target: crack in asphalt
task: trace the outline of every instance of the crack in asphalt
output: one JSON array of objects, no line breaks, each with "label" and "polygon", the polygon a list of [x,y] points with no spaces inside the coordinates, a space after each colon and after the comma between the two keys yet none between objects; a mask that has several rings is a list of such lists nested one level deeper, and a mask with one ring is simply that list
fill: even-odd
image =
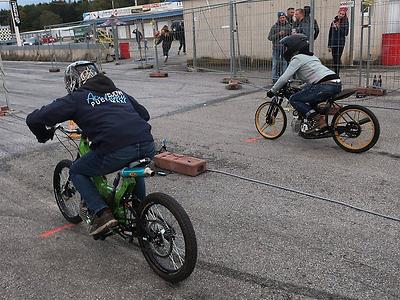
[{"label": "crack in asphalt", "polygon": [[357,299],[337,294],[334,294],[324,291],[281,281],[263,277],[259,276],[246,272],[241,271],[227,267],[217,264],[204,261],[198,261],[197,268],[203,269],[222,276],[243,282],[255,284],[263,288],[273,289],[299,295],[311,297],[317,299],[335,299],[346,300]]},{"label": "crack in asphalt", "polygon": [[400,159],[400,154],[395,154],[384,151],[370,151],[377,155],[382,156],[383,156],[395,159]]}]

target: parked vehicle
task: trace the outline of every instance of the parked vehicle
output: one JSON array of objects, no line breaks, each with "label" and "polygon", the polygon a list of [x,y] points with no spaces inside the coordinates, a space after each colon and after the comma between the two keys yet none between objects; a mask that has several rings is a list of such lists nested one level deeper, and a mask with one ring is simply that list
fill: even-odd
[{"label": "parked vehicle", "polygon": [[44,44],[52,43],[57,42],[57,39],[50,35],[44,35],[40,40],[41,43]]},{"label": "parked vehicle", "polygon": [[17,45],[17,42],[15,38],[14,39],[8,40],[0,40],[0,45]]},{"label": "parked vehicle", "polygon": [[25,41],[24,39],[23,46],[28,45],[40,45],[41,43],[37,37],[29,37],[31,38],[27,38]]},{"label": "parked vehicle", "polygon": [[85,27],[78,27],[73,29],[74,35],[74,42],[76,43],[85,42],[91,40],[93,37],[93,30],[91,29],[92,28],[87,26]]}]

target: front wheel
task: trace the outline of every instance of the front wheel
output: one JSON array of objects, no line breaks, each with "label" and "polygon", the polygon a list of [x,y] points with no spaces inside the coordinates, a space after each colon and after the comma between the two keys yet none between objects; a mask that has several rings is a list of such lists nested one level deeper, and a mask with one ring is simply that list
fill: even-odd
[{"label": "front wheel", "polygon": [[174,198],[162,193],[153,193],[148,195],[140,205],[139,209],[138,228],[139,237],[138,238],[140,246],[146,260],[154,271],[161,277],[167,281],[174,283],[179,282],[187,278],[193,272],[197,259],[197,243],[195,233],[191,222],[188,216],[182,207]]},{"label": "front wheel", "polygon": [[334,135],[333,137],[336,144],[346,151],[354,153],[361,153],[366,151],[373,147],[379,139],[380,133],[380,126],[377,118],[370,110],[362,106],[356,105],[350,105],[341,108],[335,115],[332,121],[332,126],[334,130]]},{"label": "front wheel", "polygon": [[287,124],[287,118],[282,106],[276,103],[271,101],[267,101],[259,106],[256,111],[255,116],[255,125],[257,130],[264,138],[269,139],[275,139],[280,137],[284,132],[286,128]]},{"label": "front wheel", "polygon": [[66,220],[72,223],[76,224],[82,221],[82,220],[79,214],[81,198],[79,194],[73,185],[70,179],[69,172],[72,162],[71,160],[61,160],[57,165],[54,171],[53,180],[53,185],[55,198],[58,206],[62,214]]}]

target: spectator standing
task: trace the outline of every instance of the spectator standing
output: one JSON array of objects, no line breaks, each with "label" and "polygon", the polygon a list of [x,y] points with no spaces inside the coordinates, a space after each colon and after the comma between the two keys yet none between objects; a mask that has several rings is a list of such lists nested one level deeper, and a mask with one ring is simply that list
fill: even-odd
[{"label": "spectator standing", "polygon": [[[310,40],[310,19],[309,14],[307,18],[305,16],[305,10],[300,8],[295,10],[295,17],[296,21],[293,24],[293,28],[295,29],[295,33],[301,33],[307,36],[308,40]],[[319,33],[319,28],[317,23],[315,19],[314,22],[314,39],[316,39]]]},{"label": "spectator standing", "polygon": [[[309,6],[304,6],[304,18],[306,23],[307,21],[309,25],[311,22],[310,11],[311,13],[311,7]],[[317,22],[315,18],[314,19],[314,40],[318,37],[319,33],[319,27]],[[310,26],[309,27],[310,29]]]},{"label": "spectator standing", "polygon": [[291,7],[287,9],[286,19],[287,21],[290,25],[292,28],[294,21],[294,17],[295,9]]},{"label": "spectator standing", "polygon": [[164,63],[166,63],[168,59],[170,49],[173,41],[173,35],[168,26],[166,25],[164,25],[162,29],[157,42],[156,41],[156,45],[162,43],[163,54],[164,56]]},{"label": "spectator standing", "polygon": [[345,39],[349,32],[349,22],[347,16],[347,7],[343,7],[339,9],[338,14],[334,19],[330,26],[328,42],[328,50],[332,53],[333,63],[333,68],[335,72],[339,75],[341,63],[341,58],[345,45]]},{"label": "spectator standing", "polygon": [[285,12],[278,12],[277,17],[278,15],[278,20],[271,28],[268,36],[268,40],[272,41],[273,46],[272,51],[272,80],[274,84],[285,71],[287,66],[287,62],[283,59],[284,46],[278,42],[283,38],[291,34],[291,26],[288,22],[284,13]]},{"label": "spectator standing", "polygon": [[180,23],[176,28],[176,38],[179,42],[180,43],[178,51],[178,55],[180,55],[180,51],[182,50],[183,47],[183,54],[186,54],[185,34],[184,28],[184,24],[185,23],[181,22]]},{"label": "spectator standing", "polygon": [[135,36],[136,41],[138,45],[138,48],[141,49],[141,42],[143,39],[143,35],[136,27],[132,32]]}]

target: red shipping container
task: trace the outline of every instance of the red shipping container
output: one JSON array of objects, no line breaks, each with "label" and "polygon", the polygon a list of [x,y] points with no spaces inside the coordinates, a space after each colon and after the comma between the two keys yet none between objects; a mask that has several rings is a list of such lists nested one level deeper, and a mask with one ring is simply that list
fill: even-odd
[{"label": "red shipping container", "polygon": [[120,54],[120,58],[123,59],[128,59],[130,58],[129,43],[127,42],[122,42],[120,43],[119,44]]},{"label": "red shipping container", "polygon": [[386,34],[382,34],[382,43],[381,64],[384,65],[400,65],[400,33],[390,33]]}]

